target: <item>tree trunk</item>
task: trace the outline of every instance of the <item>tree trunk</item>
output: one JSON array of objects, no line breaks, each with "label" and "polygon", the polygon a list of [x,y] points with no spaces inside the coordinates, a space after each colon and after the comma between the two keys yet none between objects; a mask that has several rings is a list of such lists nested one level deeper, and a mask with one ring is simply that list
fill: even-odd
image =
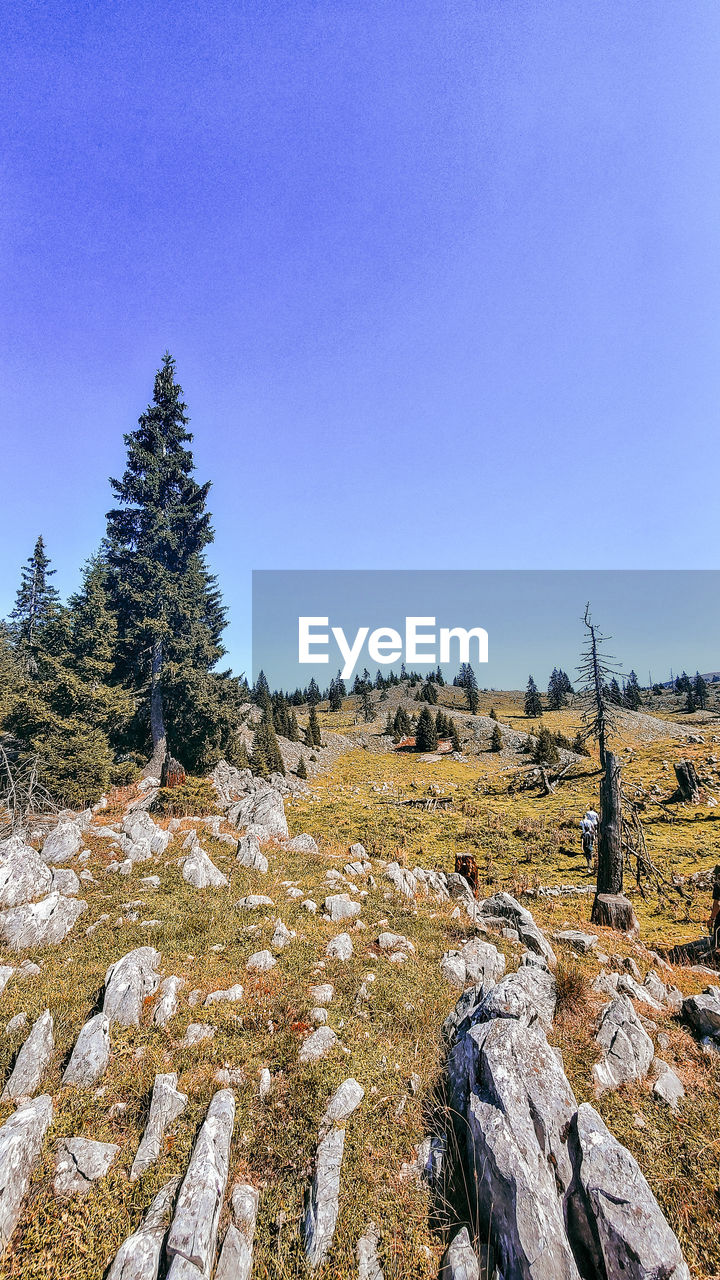
[{"label": "tree trunk", "polygon": [[144,776],[161,777],[162,769],[167,753],[167,741],[163,715],[162,684],[163,648],[161,640],[157,639],[153,642],[151,673],[150,716],[153,750],[152,757],[143,771]]},{"label": "tree trunk", "polygon": [[683,760],[674,765],[678,786],[679,797],[684,801],[695,803],[699,802],[699,782],[696,770],[692,760]]},{"label": "tree trunk", "polygon": [[630,903],[623,895],[623,866],[620,763],[616,755],[607,751],[605,772],[600,785],[600,820],[597,887],[591,918],[593,923],[600,924],[626,932],[635,931],[638,925]]}]

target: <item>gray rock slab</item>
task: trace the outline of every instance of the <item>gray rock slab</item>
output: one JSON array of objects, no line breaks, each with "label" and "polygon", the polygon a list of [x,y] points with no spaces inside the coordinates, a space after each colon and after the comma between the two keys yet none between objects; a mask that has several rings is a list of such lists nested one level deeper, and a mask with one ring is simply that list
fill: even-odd
[{"label": "gray rock slab", "polygon": [[231,1209],[232,1221],[225,1236],[214,1280],[250,1280],[252,1268],[252,1252],[259,1198],[259,1192],[249,1184],[237,1184],[233,1189],[231,1197]]},{"label": "gray rock slab", "polygon": [[384,1280],[384,1275],[378,1253],[379,1233],[375,1224],[372,1220],[367,1225],[363,1234],[357,1241],[356,1250],[356,1255],[358,1266],[358,1280]]},{"label": "gray rock slab", "polygon": [[153,1007],[152,1018],[153,1024],[157,1026],[164,1026],[176,1015],[179,1001],[179,993],[186,984],[185,978],[175,975],[171,975],[162,981],[159,988],[158,999]]},{"label": "gray rock slab", "polygon": [[277,963],[271,951],[265,949],[250,956],[246,962],[246,969],[250,971],[266,972],[275,967]]},{"label": "gray rock slab", "polygon": [[183,860],[182,871],[183,878],[197,889],[226,887],[228,883],[227,877],[218,869],[200,845],[196,845],[187,857]]},{"label": "gray rock slab", "polygon": [[720,986],[710,986],[701,994],[685,998],[682,1005],[682,1017],[699,1039],[710,1037],[720,1036]]},{"label": "gray rock slab", "polygon": [[322,1137],[334,1125],[344,1126],[346,1122],[363,1100],[366,1091],[353,1077],[347,1079],[340,1084],[330,1100],[320,1123],[319,1130]]},{"label": "gray rock slab", "polygon": [[290,851],[312,854],[316,854],[319,852],[317,843],[313,837],[306,833],[301,833],[288,841],[287,846]]},{"label": "gray rock slab", "polygon": [[184,1037],[180,1043],[181,1047],[192,1047],[200,1043],[204,1040],[213,1038],[215,1034],[215,1028],[207,1024],[194,1023],[190,1023],[187,1028]]},{"label": "gray rock slab", "polygon": [[234,1003],[243,1000],[244,990],[241,984],[238,983],[229,988],[215,991],[208,994],[203,1003],[203,1007],[209,1007],[214,1004],[219,1003]]},{"label": "gray rock slab", "polygon": [[40,1155],[45,1135],[53,1117],[53,1101],[46,1093],[21,1105],[0,1128],[0,1253],[4,1252],[11,1239],[20,1217],[32,1174]]},{"label": "gray rock slab", "polygon": [[93,1183],[106,1175],[121,1148],[116,1144],[106,1143],[80,1137],[62,1138],[59,1144],[53,1183],[54,1194],[61,1199],[77,1195],[83,1196],[87,1194]]},{"label": "gray rock slab", "polygon": [[103,1011],[111,1022],[126,1026],[139,1025],[145,1000],[157,990],[160,980],[157,970],[162,957],[154,948],[147,946],[132,950],[109,967],[105,975],[105,988]]},{"label": "gray rock slab", "polygon": [[322,1025],[314,1032],[307,1036],[300,1047],[299,1056],[300,1063],[305,1064],[319,1061],[333,1050],[339,1040],[336,1034],[331,1028]]},{"label": "gray rock slab", "polygon": [[71,859],[81,849],[83,842],[82,831],[79,825],[72,821],[61,821],[48,835],[43,844],[42,855],[46,863],[62,863]]},{"label": "gray rock slab", "polygon": [[525,908],[509,893],[499,892],[483,902],[480,906],[480,915],[506,918],[518,933],[521,940],[528,949],[542,955],[553,968],[556,963],[556,957],[549,942],[537,925],[531,913]]},{"label": "gray rock slab", "polygon": [[231,1090],[220,1090],[214,1096],[198,1135],[178,1197],[175,1212],[168,1236],[166,1250],[169,1261],[179,1257],[209,1277],[214,1259],[218,1225],[228,1176],[229,1156],[235,1116],[235,1100]]},{"label": "gray rock slab", "polygon": [[4,1101],[30,1096],[38,1090],[54,1053],[53,1020],[49,1010],[45,1010],[34,1024],[16,1059],[13,1070],[3,1090],[2,1099]]},{"label": "gray rock slab", "polygon": [[49,945],[57,945],[63,941],[81,915],[87,908],[87,903],[81,899],[65,897],[57,892],[53,892],[38,902],[23,904],[0,913],[0,936],[9,947],[16,950]]},{"label": "gray rock slab", "polygon": [[130,1180],[133,1181],[140,1177],[160,1156],[166,1131],[185,1109],[188,1100],[187,1095],[177,1090],[177,1073],[157,1074],[154,1083],[148,1120],[130,1172]]},{"label": "gray rock slab", "polygon": [[592,934],[577,930],[570,929],[559,932],[553,935],[555,941],[571,947],[581,954],[587,954],[595,948],[599,939],[598,935]]},{"label": "gray rock slab", "polygon": [[110,1053],[110,1021],[105,1013],[100,1012],[86,1022],[80,1030],[67,1067],[63,1076],[63,1084],[83,1087],[92,1085],[102,1078],[106,1070]]},{"label": "gray rock slab", "polygon": [[45,896],[52,890],[53,876],[52,870],[34,848],[17,839],[5,842],[0,860],[0,908],[11,908]]},{"label": "gray rock slab", "polygon": [[651,1038],[640,1022],[628,996],[618,994],[603,1008],[595,1040],[604,1052],[604,1057],[593,1067],[593,1080],[597,1094],[633,1080],[643,1079],[646,1075],[654,1056],[654,1048]]},{"label": "gray rock slab", "polygon": [[602,1263],[597,1273],[626,1280],[690,1280],[690,1272],[683,1258],[680,1246],[633,1156],[613,1137],[596,1111],[588,1104],[581,1104],[571,1131],[571,1140],[578,1146],[575,1161],[584,1201],[577,1213],[582,1217],[584,1207],[591,1221],[586,1235],[594,1237]]},{"label": "gray rock slab", "polygon": [[342,933],[328,942],[326,949],[326,956],[344,961],[348,960],[352,957],[353,951],[353,945],[351,937],[348,933]]},{"label": "gray rock slab", "polygon": [[360,914],[362,904],[352,899],[346,894],[339,894],[326,897],[324,901],[324,909],[330,918],[334,922],[352,918]]},{"label": "gray rock slab", "polygon": [[308,1266],[314,1271],[322,1264],[333,1240],[338,1216],[340,1179],[345,1137],[344,1129],[332,1128],[320,1142],[317,1149],[315,1173],[310,1190],[306,1198],[305,1210],[301,1223],[301,1235]]},{"label": "gray rock slab", "polygon": [[654,1077],[653,1086],[653,1094],[666,1103],[673,1110],[677,1110],[680,1101],[685,1095],[684,1086],[675,1071],[663,1059],[655,1058],[652,1065],[652,1069]]},{"label": "gray rock slab", "polygon": [[180,1180],[177,1176],[164,1185],[153,1200],[139,1228],[122,1243],[107,1274],[106,1280],[157,1280],[164,1242],[172,1211],[172,1207]]},{"label": "gray rock slab", "polygon": [[453,1238],[443,1258],[439,1280],[480,1280],[480,1272],[478,1258],[472,1245],[467,1227],[463,1227]]}]

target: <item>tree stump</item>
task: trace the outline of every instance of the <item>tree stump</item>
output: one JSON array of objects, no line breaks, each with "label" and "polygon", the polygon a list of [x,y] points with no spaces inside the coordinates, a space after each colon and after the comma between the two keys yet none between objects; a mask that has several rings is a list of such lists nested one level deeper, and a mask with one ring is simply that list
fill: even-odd
[{"label": "tree stump", "polygon": [[621,812],[621,773],[619,760],[613,753],[607,753],[605,772],[600,785],[600,825],[599,838],[597,891],[599,895],[622,895],[623,885],[622,817]]},{"label": "tree stump", "polygon": [[455,860],[455,872],[463,877],[469,883],[475,897],[477,899],[479,882],[478,870],[475,858],[471,855],[456,855]]},{"label": "tree stump", "polygon": [[591,919],[594,924],[612,928],[633,936],[639,932],[639,924],[632,908],[630,901],[622,894],[610,894],[597,892],[595,897],[591,915]]},{"label": "tree stump", "polygon": [[678,786],[678,795],[681,800],[697,804],[700,798],[698,776],[693,762],[689,760],[683,760],[674,765]]},{"label": "tree stump", "polygon": [[161,774],[161,785],[165,788],[170,788],[182,785],[186,782],[186,774],[183,766],[172,756],[168,755],[163,762]]}]

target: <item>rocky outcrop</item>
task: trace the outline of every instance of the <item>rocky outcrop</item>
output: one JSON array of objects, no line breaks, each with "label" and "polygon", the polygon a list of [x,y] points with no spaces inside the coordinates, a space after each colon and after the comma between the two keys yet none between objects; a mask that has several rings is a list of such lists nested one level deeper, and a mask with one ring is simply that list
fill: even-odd
[{"label": "rocky outcrop", "polygon": [[77,1195],[84,1196],[89,1192],[93,1183],[106,1175],[121,1148],[116,1144],[106,1143],[79,1137],[62,1138],[58,1148],[53,1185],[54,1194],[62,1199]]},{"label": "rocky outcrop", "polygon": [[179,1194],[166,1245],[167,1259],[177,1274],[183,1274],[182,1262],[197,1269],[201,1276],[209,1277],[214,1260],[218,1225],[228,1174],[230,1146],[234,1124],[235,1100],[231,1090],[220,1090],[214,1095],[196,1141]]},{"label": "rocky outcrop", "polygon": [[505,970],[505,959],[493,944],[476,939],[471,939],[458,951],[454,950],[444,953],[440,963],[441,971],[448,981],[460,990],[464,990],[470,984],[483,987],[486,992],[501,978]]},{"label": "rocky outcrop", "polygon": [[139,1025],[145,999],[156,991],[160,981],[157,971],[161,958],[159,953],[152,947],[140,947],[128,953],[108,968],[105,977],[105,990],[103,1011],[112,1023],[118,1023],[123,1026]]},{"label": "rocky outcrop", "polygon": [[83,838],[80,826],[75,821],[60,821],[57,825],[48,835],[43,843],[42,856],[46,863],[62,863],[70,860],[82,848]]},{"label": "rocky outcrop", "polygon": [[593,1067],[593,1080],[596,1093],[615,1088],[624,1083],[645,1078],[654,1056],[653,1042],[640,1021],[628,996],[619,993],[602,1011],[596,1041],[604,1052],[604,1057]]},{"label": "rocky outcrop", "polygon": [[160,1156],[163,1140],[168,1126],[174,1122],[184,1110],[188,1100],[187,1095],[177,1090],[177,1073],[157,1074],[154,1083],[148,1120],[130,1172],[130,1180],[133,1181],[140,1177]]},{"label": "rocky outcrop", "polygon": [[[466,990],[444,1027],[447,1041],[447,1105],[443,1113],[454,1118],[454,1138],[447,1149],[458,1154],[443,1186],[463,1186],[470,1201],[465,1207],[480,1239],[488,1242],[491,1258],[483,1261],[483,1274],[496,1267],[505,1280],[609,1280],[621,1275],[630,1280],[689,1280],[679,1245],[632,1156],[611,1136],[591,1106],[578,1106],[557,1051],[549,1046],[543,1026],[551,1005],[547,999],[543,1017],[533,1015],[528,979],[540,975],[547,997],[552,977],[544,963],[526,961],[515,974],[509,974],[487,992]],[[627,996],[616,996],[619,1006],[604,1018],[606,1049],[615,1072],[613,1050],[621,1034],[627,1036],[635,1061],[644,1061],[648,1048],[635,1038],[635,1015]],[[445,1256],[442,1277],[474,1276],[471,1240],[460,1231]]]},{"label": "rocky outcrop", "polygon": [[363,1099],[364,1090],[355,1079],[348,1079],[339,1086],[329,1103],[321,1122],[314,1177],[306,1199],[305,1210],[301,1223],[301,1233],[306,1259],[311,1270],[316,1270],[324,1260],[332,1242],[338,1217],[340,1178],[345,1138],[345,1123]]},{"label": "rocky outcrop", "polygon": [[556,965],[556,958],[550,943],[537,925],[531,913],[525,908],[509,893],[500,892],[485,900],[480,904],[478,910],[480,916],[506,918],[513,929],[518,933],[520,941],[531,951],[543,957],[552,968]]},{"label": "rocky outcrop", "polygon": [[163,980],[159,988],[159,996],[153,1008],[152,1017],[153,1024],[157,1026],[164,1026],[177,1012],[179,1000],[179,993],[186,984],[186,979],[180,976],[172,975]]},{"label": "rocky outcrop", "polygon": [[164,1185],[153,1200],[139,1228],[122,1243],[107,1274],[106,1280],[157,1280],[165,1238],[172,1211],[172,1206],[180,1180],[177,1176]]},{"label": "rocky outcrop", "polygon": [[30,1096],[38,1090],[54,1053],[53,1019],[50,1010],[46,1010],[37,1020],[18,1054],[12,1073],[6,1084],[2,1094],[2,1101],[13,1100]]},{"label": "rocky outcrop", "polygon": [[110,1054],[110,1021],[106,1014],[101,1012],[90,1019],[81,1029],[72,1052],[70,1060],[63,1076],[63,1084],[87,1087],[97,1082],[105,1074]]},{"label": "rocky outcrop", "polygon": [[324,909],[331,921],[336,922],[352,918],[360,914],[361,910],[361,904],[353,899],[347,894],[337,894],[326,897],[324,901]]},{"label": "rocky outcrop", "polygon": [[231,1197],[231,1223],[225,1235],[214,1280],[250,1280],[252,1268],[252,1252],[259,1198],[259,1192],[249,1184],[237,1184],[233,1189]]},{"label": "rocky outcrop", "polygon": [[684,1000],[682,1006],[682,1015],[684,1020],[701,1042],[710,1046],[715,1045],[720,1050],[720,986],[711,985],[701,994],[689,997]]},{"label": "rocky outcrop", "polygon": [[15,950],[51,945],[57,945],[63,941],[87,906],[84,900],[65,897],[57,892],[53,892],[36,903],[26,903],[0,913],[0,936],[9,947]]},{"label": "rocky outcrop", "polygon": [[190,854],[182,860],[182,873],[184,880],[199,889],[226,887],[228,883],[227,877],[218,869],[198,842],[191,850]]},{"label": "rocky outcrop", "polygon": [[53,1101],[46,1093],[20,1106],[0,1128],[0,1252],[4,1252],[18,1223],[33,1171],[40,1155],[44,1138],[53,1116]]},{"label": "rocky outcrop", "polygon": [[0,908],[10,908],[39,899],[49,894],[53,886],[53,873],[48,865],[32,846],[27,845],[19,838],[15,837],[4,842],[0,849]]},{"label": "rocky outcrop", "polygon": [[133,862],[147,861],[152,855],[164,853],[172,839],[172,833],[161,828],[154,822],[149,813],[142,809],[131,811],[124,817],[121,836],[119,842],[124,855]]},{"label": "rocky outcrop", "polygon": [[239,865],[257,871],[261,874],[266,874],[268,870],[268,859],[261,853],[259,840],[256,835],[244,835],[238,840],[237,851],[237,861]]}]

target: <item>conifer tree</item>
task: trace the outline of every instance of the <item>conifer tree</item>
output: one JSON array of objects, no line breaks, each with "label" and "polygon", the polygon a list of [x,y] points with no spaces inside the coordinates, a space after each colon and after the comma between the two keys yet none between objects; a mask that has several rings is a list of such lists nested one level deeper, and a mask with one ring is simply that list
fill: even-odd
[{"label": "conifer tree", "polygon": [[321,700],[321,693],[318,685],[314,677],[312,677],[308,686],[307,695],[307,702],[312,707],[317,705]]},{"label": "conifer tree", "polygon": [[206,504],[210,484],[197,484],[181,387],[175,381],[175,361],[167,352],[155,378],[153,399],[133,432],[126,435],[127,465],[121,480],[110,480],[118,505],[107,516],[107,553],[114,608],[118,620],[119,667],[141,701],[150,730],[152,757],[145,772],[159,774],[167,752],[168,728],[175,748],[187,766],[202,760],[221,735],[221,710],[226,712],[223,730],[228,737],[233,700],[239,697],[229,678],[212,672],[223,651],[220,637],[226,621],[216,581],[207,568],[204,552],[214,537]]},{"label": "conifer tree", "polygon": [[309,717],[305,732],[305,745],[309,747],[322,746],[320,728],[317,716],[316,704],[311,703]]},{"label": "conifer tree", "polygon": [[468,708],[471,714],[476,715],[478,710],[479,702],[479,695],[476,687],[466,686],[466,696]]},{"label": "conifer tree", "polygon": [[303,755],[301,753],[296,770],[296,776],[304,780],[308,778],[306,763]]},{"label": "conifer tree", "polygon": [[542,704],[539,691],[533,677],[531,675],[528,680],[525,696],[524,705],[525,715],[530,718],[537,718],[542,715]]},{"label": "conifer tree", "polygon": [[491,739],[491,752],[500,752],[503,747],[503,739],[501,730],[499,724],[495,722]]},{"label": "conifer tree", "polygon": [[607,687],[608,696],[610,701],[615,705],[622,705],[623,695],[617,678],[613,677]]},{"label": "conifer tree", "polygon": [[451,743],[453,752],[460,753],[461,751],[461,746],[458,729],[456,723],[453,719],[451,722]]},{"label": "conifer tree", "polygon": [[536,763],[544,765],[552,764],[557,762],[559,758],[559,752],[552,733],[547,726],[541,725],[538,730],[535,740],[533,753]]},{"label": "conifer tree", "polygon": [[415,736],[416,742],[416,750],[424,752],[434,752],[437,748],[438,743],[436,727],[432,714],[427,704],[423,709],[417,723]]},{"label": "conifer tree", "polygon": [[394,732],[394,727],[393,718],[389,709],[387,713],[385,728],[384,731],[385,735],[389,736],[393,736]]},{"label": "conifer tree", "polygon": [[698,708],[703,710],[707,708],[708,690],[707,684],[703,676],[697,672],[693,683],[693,692],[696,705]]},{"label": "conifer tree", "polygon": [[36,665],[38,647],[42,642],[43,631],[59,608],[59,594],[49,580],[55,573],[45,549],[44,541],[41,535],[37,538],[32,554],[21,571],[21,580],[16,596],[15,604],[10,617],[10,630],[20,662],[31,672]]},{"label": "conifer tree", "polygon": [[293,708],[289,715],[288,736],[289,741],[294,742],[300,741],[300,734],[298,722],[296,714]]},{"label": "conifer tree", "polygon": [[270,689],[267,679],[263,670],[261,669],[253,686],[251,697],[252,701],[260,706],[264,700],[265,696],[270,697]]},{"label": "conifer tree", "polygon": [[495,707],[491,707],[489,714],[489,718],[493,720],[493,721],[497,721],[497,714],[494,708]]},{"label": "conifer tree", "polygon": [[371,722],[374,718],[374,708],[371,693],[371,687],[364,684],[361,695],[361,705],[363,720],[367,723]]},{"label": "conifer tree", "polygon": [[632,669],[625,684],[623,695],[623,700],[624,704],[628,709],[637,710],[642,703],[642,698],[636,673]]},{"label": "conifer tree", "polygon": [[397,710],[393,722],[393,734],[398,742],[403,738],[411,735],[412,727],[410,718],[404,708],[401,705]]}]

